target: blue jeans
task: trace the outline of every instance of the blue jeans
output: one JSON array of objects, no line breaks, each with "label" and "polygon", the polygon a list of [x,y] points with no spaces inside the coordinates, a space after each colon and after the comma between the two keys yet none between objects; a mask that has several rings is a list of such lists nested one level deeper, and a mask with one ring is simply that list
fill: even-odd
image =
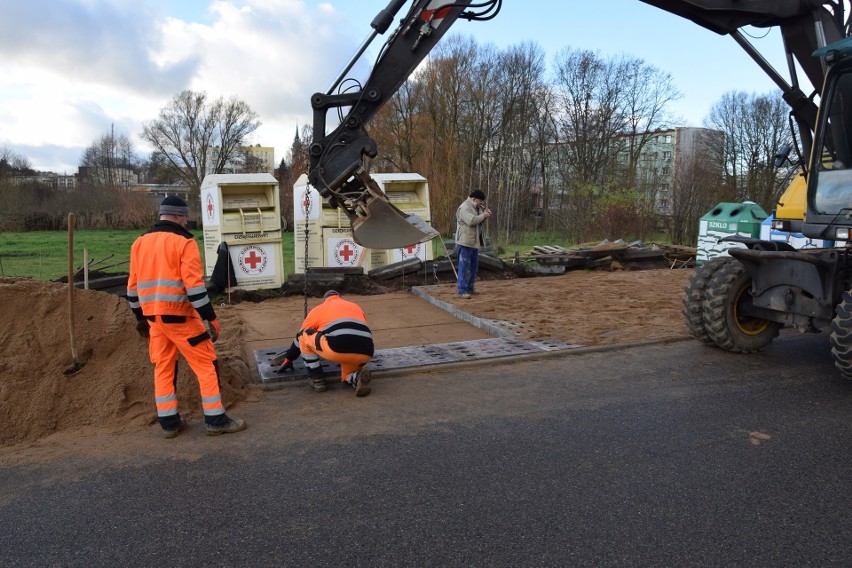
[{"label": "blue jeans", "polygon": [[475,248],[457,245],[458,259],[458,279],[457,288],[459,294],[472,293],[475,288],[475,280],[478,267],[478,262],[479,250]]}]

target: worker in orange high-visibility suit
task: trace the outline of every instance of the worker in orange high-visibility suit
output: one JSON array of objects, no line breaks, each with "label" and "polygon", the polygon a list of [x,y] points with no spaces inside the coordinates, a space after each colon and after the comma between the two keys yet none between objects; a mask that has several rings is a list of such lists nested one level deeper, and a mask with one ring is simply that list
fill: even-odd
[{"label": "worker in orange high-visibility suit", "polygon": [[301,354],[308,371],[309,383],[316,391],[321,392],[327,389],[321,365],[320,358],[341,364],[341,381],[354,387],[356,396],[362,397],[371,394],[371,373],[365,366],[371,359],[374,353],[373,338],[362,309],[353,302],[345,300],[335,290],[329,290],[324,296],[323,302],[308,313],[292,345],[284,354],[283,363],[277,357],[275,363],[281,362],[281,370],[293,369],[293,363]]},{"label": "worker in orange high-visibility suit", "polygon": [[186,422],[179,417],[176,389],[178,354],[182,354],[199,381],[207,435],[237,432],[246,428],[244,420],[232,420],[225,413],[220,391],[218,362],[213,343],[218,337],[220,329],[215,312],[206,291],[198,246],[193,236],[186,228],[189,211],[187,204],[180,197],[168,196],[162,202],[159,209],[159,220],[152,229],[136,239],[131,248],[127,298],[137,319],[137,331],[149,340],[149,354],[154,367],[155,399],[159,423],[166,438],[173,438],[186,427]]}]

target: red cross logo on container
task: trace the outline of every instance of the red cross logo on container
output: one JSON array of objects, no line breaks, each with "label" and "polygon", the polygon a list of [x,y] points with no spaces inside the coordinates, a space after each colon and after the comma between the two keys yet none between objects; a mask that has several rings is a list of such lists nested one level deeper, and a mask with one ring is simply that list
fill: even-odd
[{"label": "red cross logo on container", "polygon": [[402,259],[404,260],[415,257],[419,257],[421,251],[421,247],[422,243],[417,243],[417,244],[404,247],[400,250]]},{"label": "red cross logo on container", "polygon": [[238,264],[241,270],[246,274],[250,276],[256,276],[263,273],[266,268],[268,262],[268,258],[266,253],[262,247],[255,245],[248,245],[239,252],[238,260]]},{"label": "red cross logo on container", "polygon": [[208,222],[212,223],[215,218],[215,205],[212,194],[208,194],[207,196],[205,209],[207,216]]},{"label": "red cross logo on container", "polygon": [[310,212],[312,208],[312,201],[310,192],[307,188],[303,195],[302,203],[303,211],[305,212],[305,216],[308,217]]},{"label": "red cross logo on container", "polygon": [[339,266],[356,266],[360,252],[359,248],[351,239],[341,239],[335,246],[333,250],[333,255],[336,262]]}]

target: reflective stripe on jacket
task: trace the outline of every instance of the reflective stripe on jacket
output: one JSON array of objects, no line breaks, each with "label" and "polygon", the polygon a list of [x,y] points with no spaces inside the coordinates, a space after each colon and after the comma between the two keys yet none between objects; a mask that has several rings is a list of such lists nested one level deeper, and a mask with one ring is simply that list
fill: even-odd
[{"label": "reflective stripe on jacket", "polygon": [[[320,337],[325,336],[331,349],[338,353],[357,353],[372,356],[374,352],[374,342],[363,311],[359,306],[336,295],[332,295],[325,299],[323,303],[313,308],[303,322],[300,333],[308,329],[312,329],[318,332],[315,342]],[[300,348],[297,339],[287,352],[286,357],[292,361],[300,355]]]},{"label": "reflective stripe on jacket", "polygon": [[198,246],[192,234],[178,224],[168,221],[158,221],[151,230],[136,239],[131,248],[127,295],[130,305],[137,317],[163,315],[190,316],[196,311],[205,320],[217,319],[206,290]]}]

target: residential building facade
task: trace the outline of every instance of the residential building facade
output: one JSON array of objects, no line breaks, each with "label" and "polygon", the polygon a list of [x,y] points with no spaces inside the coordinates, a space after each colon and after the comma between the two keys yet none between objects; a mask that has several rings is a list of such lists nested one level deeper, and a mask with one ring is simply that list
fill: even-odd
[{"label": "residential building facade", "polygon": [[[658,212],[665,215],[671,213],[674,185],[679,176],[688,169],[695,160],[708,159],[723,143],[724,135],[721,131],[704,128],[688,127],[672,128],[651,133],[640,152],[636,171],[637,183],[641,189],[651,192],[655,195],[655,205]],[[720,164],[720,178],[723,172]]]}]

